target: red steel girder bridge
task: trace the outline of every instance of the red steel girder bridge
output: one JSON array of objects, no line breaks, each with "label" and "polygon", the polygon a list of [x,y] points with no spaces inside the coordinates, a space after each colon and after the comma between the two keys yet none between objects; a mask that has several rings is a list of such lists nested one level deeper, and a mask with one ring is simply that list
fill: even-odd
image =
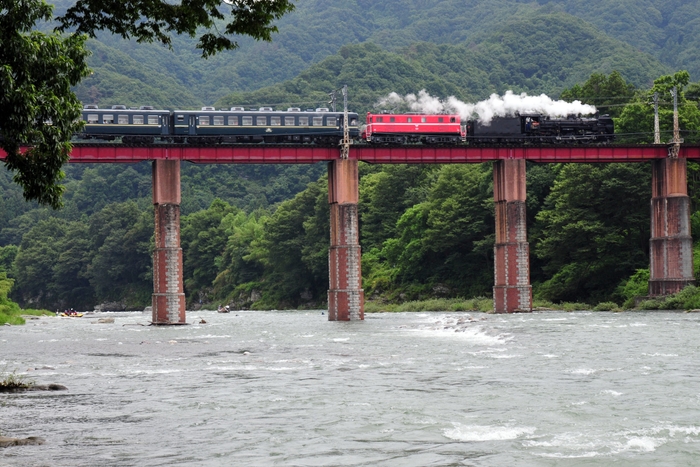
[{"label": "red steel girder bridge", "polygon": [[[488,147],[472,146],[435,147],[421,146],[373,146],[364,144],[351,146],[349,158],[370,163],[391,164],[477,163],[503,160],[522,159],[535,162],[552,163],[572,162],[583,163],[641,162],[669,158],[669,145],[608,146]],[[307,164],[339,159],[340,148],[306,145],[235,145],[204,146],[176,145],[155,145],[144,147],[131,147],[114,144],[75,144],[71,153],[70,163],[134,163],[147,160],[176,160],[207,164],[233,163],[248,164]],[[679,158],[700,160],[700,146],[681,146]]]}]

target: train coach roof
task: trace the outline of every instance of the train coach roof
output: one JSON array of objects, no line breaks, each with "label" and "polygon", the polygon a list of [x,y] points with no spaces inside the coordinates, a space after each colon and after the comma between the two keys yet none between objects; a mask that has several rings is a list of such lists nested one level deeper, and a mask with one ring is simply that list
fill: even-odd
[{"label": "train coach roof", "polygon": [[[334,111],[314,109],[301,110],[297,108],[290,108],[286,110],[267,110],[251,108],[246,110],[242,107],[233,107],[230,109],[223,109],[217,110],[213,108],[209,108],[200,110],[178,109],[174,110],[173,113],[200,114],[217,114],[238,113],[255,114],[253,113],[268,114],[318,114],[343,115],[343,111]],[[358,116],[357,112],[348,111],[348,115]]]},{"label": "train coach roof", "polygon": [[91,111],[96,112],[137,112],[142,113],[146,112],[159,113],[167,113],[171,111],[164,109],[154,109],[153,106],[148,106],[132,107],[128,108],[122,105],[118,106],[112,106],[109,108],[100,108],[95,105],[85,105],[83,108],[83,112]]}]

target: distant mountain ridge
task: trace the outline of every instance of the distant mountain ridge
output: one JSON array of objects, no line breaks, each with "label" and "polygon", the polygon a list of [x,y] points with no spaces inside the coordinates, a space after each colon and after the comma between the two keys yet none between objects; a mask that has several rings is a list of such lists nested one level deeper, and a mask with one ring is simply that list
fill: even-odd
[{"label": "distant mountain ridge", "polygon": [[[578,56],[576,44],[563,44],[572,35],[561,36],[572,23],[589,30],[600,40],[600,58],[590,55],[580,59],[579,68],[605,72],[622,59],[608,54],[610,48],[629,55],[634,51],[655,70],[689,69],[693,80],[700,78],[700,59],[696,52],[700,39],[691,29],[700,18],[696,2],[685,1],[665,2],[654,0],[631,1],[603,0],[595,3],[578,1],[457,0],[386,0],[382,2],[363,0],[306,0],[298,3],[295,11],[277,22],[280,32],[274,35],[272,43],[257,43],[247,38],[240,39],[240,49],[202,60],[189,37],[175,37],[172,52],[156,44],[138,44],[107,35],[99,35],[100,46],[90,40],[95,55],[90,61],[95,74],[78,87],[77,92],[82,99],[92,99],[101,104],[142,104],[144,99],[157,106],[209,105],[233,92],[250,91],[293,79],[310,67],[337,53],[343,45],[371,42],[388,51],[397,51],[416,43],[424,42],[481,49],[484,41],[489,42],[488,52],[503,55],[496,58],[508,73],[507,63],[515,51],[497,46],[494,31],[501,31],[508,36],[508,46],[534,37],[543,38],[548,50],[553,50],[552,44],[566,45],[562,49]],[[561,89],[572,81],[563,76],[535,76],[552,89]],[[547,29],[526,30],[527,26],[538,27],[533,17],[551,15],[555,20],[539,24]],[[57,13],[66,8],[71,0],[57,0]],[[636,72],[637,76],[624,76],[631,81],[641,85],[642,73]],[[518,29],[518,35],[507,35],[508,28]],[[148,71],[149,77],[140,76],[138,68]],[[515,73],[529,74],[527,70],[518,69]],[[530,67],[537,68],[540,64],[534,60]],[[565,27],[556,27],[558,18]],[[481,72],[491,74],[491,70],[484,68]]]}]

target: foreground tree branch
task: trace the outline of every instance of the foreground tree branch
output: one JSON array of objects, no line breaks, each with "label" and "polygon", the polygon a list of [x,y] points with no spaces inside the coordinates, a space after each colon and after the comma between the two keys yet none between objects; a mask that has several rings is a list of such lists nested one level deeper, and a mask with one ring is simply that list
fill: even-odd
[{"label": "foreground tree branch", "polygon": [[[71,149],[70,140],[74,132],[80,129],[81,104],[71,90],[81,79],[89,74],[86,59],[89,53],[85,47],[85,35],[60,36],[56,34],[46,34],[32,30],[38,20],[51,20],[53,7],[42,0],[26,0],[22,1],[3,1],[0,7],[0,147],[7,153],[6,166],[15,173],[14,181],[23,187],[25,198],[56,208],[60,207],[63,187],[58,184],[64,175],[60,168],[68,159]],[[25,153],[20,153],[20,146],[30,147]]]},{"label": "foreground tree branch", "polygon": [[[270,23],[295,8],[289,0],[185,0],[179,2],[158,0],[80,0],[61,17],[56,32],[48,35],[34,30],[38,21],[52,21],[53,6],[42,0],[0,0],[0,148],[7,152],[6,167],[15,172],[14,181],[23,187],[25,199],[56,208],[62,207],[61,199],[64,188],[58,183],[63,179],[62,165],[69,160],[71,136],[81,128],[81,104],[71,89],[90,73],[86,61],[89,53],[85,47],[86,38],[103,29],[142,42],[158,41],[171,46],[171,34],[187,34],[193,38],[204,29],[197,45],[205,58],[218,52],[238,48],[238,43],[230,36],[245,35],[268,42],[277,28]],[[226,22],[222,33],[216,25]],[[62,35],[67,30],[75,30],[72,34]],[[30,148],[22,153],[20,147]]]},{"label": "foreground tree branch", "polygon": [[[134,38],[139,42],[150,42],[157,41],[169,46],[171,45],[170,33],[183,34],[195,37],[201,27],[209,31],[201,34],[197,46],[205,58],[223,50],[230,50],[238,47],[238,43],[229,36],[238,35],[246,35],[259,40],[271,41],[271,35],[278,29],[270,23],[294,9],[294,5],[288,0],[183,0],[179,2],[170,2],[162,0],[140,0],[125,2],[121,0],[78,0],[75,5],[67,10],[66,14],[58,19],[61,24],[57,30],[63,31],[75,28],[76,32],[94,37],[96,31],[106,30],[119,35],[126,39]],[[219,32],[216,26],[217,21],[227,21],[223,33]]]}]

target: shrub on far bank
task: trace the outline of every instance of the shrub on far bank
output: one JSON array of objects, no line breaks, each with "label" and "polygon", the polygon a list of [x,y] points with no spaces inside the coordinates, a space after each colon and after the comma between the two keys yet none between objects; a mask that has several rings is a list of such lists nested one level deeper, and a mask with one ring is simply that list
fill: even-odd
[{"label": "shrub on far bank", "polygon": [[47,310],[36,310],[32,309],[26,310],[22,310],[19,305],[8,298],[8,294],[14,284],[14,280],[7,277],[6,272],[0,272],[0,325],[8,324],[17,325],[25,324],[25,320],[22,318],[21,314],[30,315],[54,315]]},{"label": "shrub on far bank", "polygon": [[622,311],[622,307],[621,309],[615,302],[602,302],[598,304],[593,308],[593,311]]},{"label": "shrub on far bank", "polygon": [[409,301],[402,303],[384,303],[376,301],[365,301],[365,313],[390,312],[428,312],[432,311],[453,312],[467,311],[480,312],[487,312],[492,310],[493,306],[493,298],[481,297],[469,299],[439,299],[417,300]]},{"label": "shrub on far bank", "polygon": [[13,279],[8,278],[6,272],[0,272],[0,324],[10,323],[11,324],[24,324],[24,319],[21,318],[20,314],[21,310],[18,304],[8,299],[8,295],[14,283]]},{"label": "shrub on far bank", "polygon": [[364,305],[364,309],[365,313],[374,313],[391,312],[395,312],[397,305],[395,304],[386,303],[375,301],[365,301]]},{"label": "shrub on far bank", "polygon": [[642,297],[648,294],[650,274],[649,269],[638,269],[635,273],[617,287],[616,291],[616,295],[622,298],[623,304],[622,308],[627,309],[635,308],[635,301],[638,297]]},{"label": "shrub on far bank", "polygon": [[643,311],[646,310],[657,310],[664,309],[663,304],[665,300],[663,299],[649,299],[640,301],[637,306],[631,309]]},{"label": "shrub on far bank", "polygon": [[[641,301],[635,308],[626,301],[623,307],[612,301],[602,302],[594,306],[584,303],[555,303],[545,300],[534,298],[533,303],[533,311],[555,311],[562,310],[567,312],[578,311],[606,311],[619,312],[625,309],[648,310],[687,310],[700,309],[700,288],[690,284],[677,294],[664,297],[652,298]],[[458,311],[493,312],[493,299],[489,297],[478,297],[470,299],[436,299],[408,301],[403,303],[389,303],[377,301],[365,301],[365,313],[390,312],[419,312],[436,311],[451,312]],[[644,278],[644,271],[638,277]],[[637,289],[632,293],[638,293]]]},{"label": "shrub on far bank", "polygon": [[689,285],[676,294],[669,296],[664,299],[662,309],[680,309],[687,310],[700,308],[700,288],[692,285]]},{"label": "shrub on far bank", "polygon": [[584,303],[579,303],[573,302],[575,303],[562,303],[561,306],[563,310],[568,312],[577,311],[591,310],[592,309],[591,305]]},{"label": "shrub on far bank", "polygon": [[700,288],[692,285],[688,285],[678,293],[663,297],[650,298],[642,301],[634,308],[637,310],[687,310],[700,309]]}]

